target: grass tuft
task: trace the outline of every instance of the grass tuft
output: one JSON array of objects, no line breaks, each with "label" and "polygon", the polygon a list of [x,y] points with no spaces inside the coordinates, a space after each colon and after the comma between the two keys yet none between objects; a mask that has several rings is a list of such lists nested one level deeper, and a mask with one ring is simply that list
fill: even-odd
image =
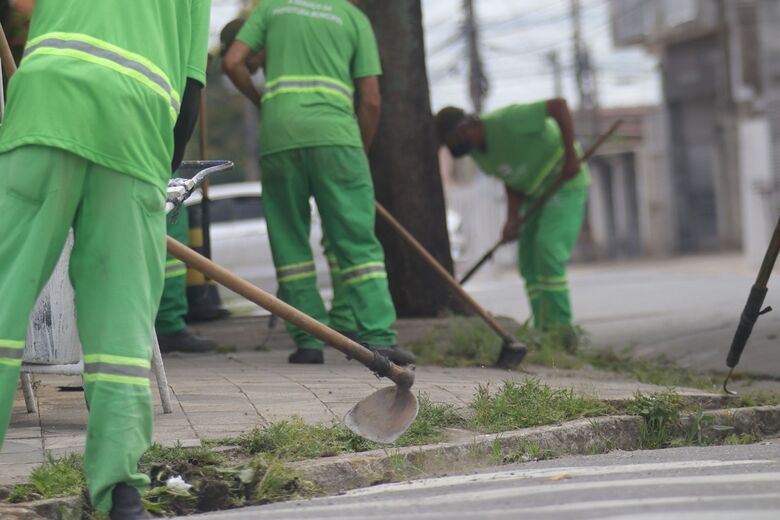
[{"label": "grass tuft", "polygon": [[329,425],[311,425],[304,423],[301,418],[296,417],[289,420],[277,422],[262,428],[257,428],[237,438],[234,442],[246,452],[252,454],[268,453],[282,460],[291,461],[322,457],[333,456],[344,453],[366,451],[379,446],[355,434],[340,423],[333,423]]},{"label": "grass tuft", "polygon": [[28,483],[14,486],[7,501],[14,503],[76,495],[80,495],[85,485],[85,480],[83,470],[83,459],[81,455],[73,454],[58,460],[51,458],[45,463],[35,468],[32,472]]},{"label": "grass tuft", "polygon": [[628,404],[626,411],[632,415],[637,415],[643,418],[644,422],[640,433],[641,437],[640,441],[642,449],[655,449],[669,447],[672,443],[676,428],[679,423],[682,400],[679,395],[671,391],[647,395],[637,392],[633,401]]},{"label": "grass tuft", "polygon": [[576,395],[572,390],[556,390],[535,380],[527,380],[522,383],[506,382],[496,393],[491,393],[489,386],[480,386],[470,406],[474,414],[467,423],[476,430],[491,433],[543,425],[559,423],[583,417],[593,417],[607,414],[612,409],[605,403],[595,399]]},{"label": "grass tuft", "polygon": [[406,432],[393,444],[397,446],[415,446],[439,442],[445,439],[444,429],[452,427],[465,427],[466,421],[453,405],[432,402],[427,394],[418,393],[419,412],[416,419]]}]

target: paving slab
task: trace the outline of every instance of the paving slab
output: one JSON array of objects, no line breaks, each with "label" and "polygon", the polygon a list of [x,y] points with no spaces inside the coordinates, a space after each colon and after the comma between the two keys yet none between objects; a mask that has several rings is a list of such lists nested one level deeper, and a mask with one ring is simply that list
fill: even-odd
[{"label": "paving slab", "polygon": [[[287,340],[269,342],[273,347],[255,351],[253,337],[265,328],[264,318],[242,318],[211,325],[211,337],[216,336],[222,345],[231,340],[238,346],[235,352],[215,354],[165,356],[165,364],[172,395],[174,413],[163,415],[155,387],[155,441],[170,446],[179,443],[189,446],[197,445],[204,440],[239,435],[254,428],[297,416],[309,423],[331,422],[339,419],[357,402],[374,391],[392,383],[378,379],[362,366],[332,349],[325,350],[326,365],[302,366],[287,364]],[[7,440],[0,454],[0,485],[18,482],[49,454],[58,456],[83,450],[87,415],[83,392],[72,390],[81,384],[80,378],[52,375],[37,376],[36,396],[39,408],[39,414],[27,414],[21,391],[17,395]],[[614,374],[590,370],[571,371],[528,366],[521,371],[511,372],[489,368],[461,368],[417,367],[415,389],[428,395],[433,400],[464,408],[470,401],[479,385],[497,388],[506,381],[523,382],[531,377],[556,388],[570,388],[579,393],[611,400],[624,400],[632,397],[636,391],[651,392],[664,390],[653,385],[639,384]],[[413,320],[412,324],[400,328],[407,338],[423,337],[435,320]],[[704,399],[718,399],[716,395],[689,389],[679,389],[681,394]]]}]

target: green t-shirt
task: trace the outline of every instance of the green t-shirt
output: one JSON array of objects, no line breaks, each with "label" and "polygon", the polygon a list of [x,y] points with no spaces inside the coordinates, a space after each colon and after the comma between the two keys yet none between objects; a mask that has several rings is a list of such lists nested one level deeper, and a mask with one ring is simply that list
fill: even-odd
[{"label": "green t-shirt", "polygon": [[42,145],[65,149],[90,161],[154,184],[164,191],[169,177],[173,148],[173,132],[187,76],[204,84],[211,0],[37,0],[24,57],[17,73],[10,82],[6,119],[0,131],[0,153],[25,145]]},{"label": "green t-shirt", "polygon": [[346,0],[263,0],[251,15],[236,38],[255,50],[266,49],[266,83],[262,103],[261,149],[264,154],[305,147],[338,145],[362,147],[362,140],[353,105],[354,79],[380,75],[381,68],[375,36],[368,18],[356,7]]},{"label": "green t-shirt", "polygon": [[[536,103],[511,105],[481,116],[485,134],[485,150],[472,150],[471,155],[479,167],[486,173],[499,178],[512,189],[533,198],[542,194],[560,172],[553,170],[558,160],[562,158],[564,153],[560,130],[554,119],[547,116],[546,101]],[[564,186],[564,188],[587,187],[590,183],[590,175],[587,167],[584,163],[581,172]]]}]

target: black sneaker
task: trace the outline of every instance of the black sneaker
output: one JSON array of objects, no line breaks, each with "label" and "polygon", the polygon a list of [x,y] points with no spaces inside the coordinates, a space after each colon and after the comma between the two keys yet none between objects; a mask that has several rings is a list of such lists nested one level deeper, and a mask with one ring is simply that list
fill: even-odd
[{"label": "black sneaker", "polygon": [[298,348],[294,353],[289,356],[288,362],[292,364],[323,364],[324,360],[323,351],[320,349],[306,349]]},{"label": "black sneaker", "polygon": [[161,352],[166,353],[174,352],[195,353],[202,353],[215,351],[218,347],[217,343],[209,339],[198,336],[191,332],[187,327],[178,331],[167,334],[158,334],[157,337]]},{"label": "black sneaker", "polygon": [[385,357],[396,365],[405,366],[414,363],[416,359],[415,355],[410,352],[399,349],[396,345],[384,346],[375,346],[364,344],[365,347]]},{"label": "black sneaker", "polygon": [[151,518],[146,512],[142,503],[140,493],[133,487],[125,483],[119,483],[114,488],[112,492],[112,500],[113,504],[110,513],[110,520],[146,520]]}]

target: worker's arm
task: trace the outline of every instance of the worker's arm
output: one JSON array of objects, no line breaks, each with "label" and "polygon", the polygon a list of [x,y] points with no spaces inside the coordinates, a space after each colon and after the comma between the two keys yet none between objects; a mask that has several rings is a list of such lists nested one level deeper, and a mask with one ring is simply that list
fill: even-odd
[{"label": "worker's arm", "polygon": [[560,128],[563,147],[564,147],[564,162],[562,173],[565,179],[570,179],[577,175],[581,166],[580,161],[575,146],[575,132],[573,118],[565,99],[561,98],[556,98],[546,101],[548,115],[554,119]]},{"label": "worker's arm", "polygon": [[200,104],[200,97],[203,86],[200,82],[191,78],[187,78],[185,89],[182,98],[181,107],[174,130],[174,151],[172,161],[172,171],[175,172],[181,164],[187,144],[194,131],[199,116]]},{"label": "worker's arm", "polygon": [[248,59],[254,52],[249,46],[240,40],[235,40],[222,60],[222,66],[224,71],[239,91],[247,97],[255,106],[260,107],[261,99],[261,94],[255,86],[251,78],[251,72],[247,63]]},{"label": "worker's arm", "polygon": [[503,242],[510,242],[518,238],[519,224],[519,210],[523,200],[523,194],[513,190],[508,186],[505,185],[505,187],[507,198],[507,217],[502,232],[502,238]]},{"label": "worker's arm", "polygon": [[358,109],[357,114],[363,142],[366,153],[369,150],[377,129],[381,112],[381,97],[379,85],[379,80],[377,76],[368,76],[356,80],[358,93]]}]

